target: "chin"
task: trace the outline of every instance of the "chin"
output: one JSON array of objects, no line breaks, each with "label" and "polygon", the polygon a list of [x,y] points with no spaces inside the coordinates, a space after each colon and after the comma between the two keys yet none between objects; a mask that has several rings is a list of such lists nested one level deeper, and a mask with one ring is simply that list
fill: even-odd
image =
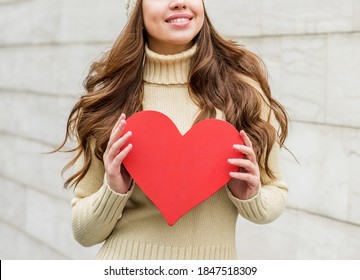
[{"label": "chin", "polygon": [[184,38],[172,40],[168,40],[170,41],[167,43],[171,44],[175,46],[179,46],[192,45],[193,43],[194,38],[190,37],[192,38]]}]

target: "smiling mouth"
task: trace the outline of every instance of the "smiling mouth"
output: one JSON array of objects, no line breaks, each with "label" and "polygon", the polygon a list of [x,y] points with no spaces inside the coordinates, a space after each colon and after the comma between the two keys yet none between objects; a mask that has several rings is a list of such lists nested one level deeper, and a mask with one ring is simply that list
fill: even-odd
[{"label": "smiling mouth", "polygon": [[167,22],[170,23],[180,23],[187,22],[192,20],[192,18],[177,18],[169,20],[165,21]]}]

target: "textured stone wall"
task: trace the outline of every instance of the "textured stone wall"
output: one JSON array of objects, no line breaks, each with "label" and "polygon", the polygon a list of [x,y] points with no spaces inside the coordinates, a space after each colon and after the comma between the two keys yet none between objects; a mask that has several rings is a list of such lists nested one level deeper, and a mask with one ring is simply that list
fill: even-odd
[{"label": "textured stone wall", "polygon": [[[360,233],[360,111],[360,53],[360,0],[319,0],[315,1],[263,0],[254,1],[236,0],[215,1],[207,0],[207,9],[215,25],[221,33],[235,39],[261,56],[267,65],[273,93],[289,111],[291,126],[287,146],[298,159],[299,165],[287,150],[283,152],[283,169],[290,186],[288,210],[273,224],[258,226],[239,219],[237,233],[239,257],[247,259],[267,258],[272,259],[315,259],[360,258],[360,246],[357,240]],[[62,190],[63,180],[58,172],[69,159],[69,155],[44,155],[61,141],[69,110],[82,90],[81,84],[91,61],[110,46],[125,23],[124,1],[116,0],[97,1],[93,0],[0,0],[0,234],[0,258],[5,259],[84,259],[93,257],[98,248],[83,248],[73,240],[70,225],[70,207],[71,191]]]}]

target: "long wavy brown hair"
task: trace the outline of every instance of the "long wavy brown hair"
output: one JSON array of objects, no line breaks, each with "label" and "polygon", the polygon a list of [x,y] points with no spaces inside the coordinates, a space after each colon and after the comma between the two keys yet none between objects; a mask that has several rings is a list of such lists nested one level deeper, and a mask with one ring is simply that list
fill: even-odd
[{"label": "long wavy brown hair", "polygon": [[[259,57],[231,40],[225,39],[215,30],[205,10],[204,25],[194,40],[197,46],[190,71],[188,87],[191,98],[201,108],[195,123],[205,119],[215,117],[217,108],[225,114],[226,120],[237,128],[245,130],[252,141],[259,165],[269,177],[273,178],[274,174],[268,163],[269,154],[273,145],[277,140],[282,147],[288,132],[288,117],[283,107],[272,97],[268,82],[267,73],[263,63]],[[143,74],[144,52],[146,40],[146,32],[143,21],[141,1],[138,1],[134,11],[128,22],[110,50],[105,53],[100,59],[92,64],[84,83],[85,92],[71,110],[67,123],[66,135],[63,142],[55,151],[62,151],[68,140],[76,138],[77,147],[64,151],[76,153],[74,157],[63,169],[63,173],[73,165],[83,154],[84,162],[83,167],[64,182],[64,188],[78,184],[88,171],[92,160],[92,148],[96,157],[101,160],[105,151],[113,127],[122,112],[129,116],[142,110],[143,92]],[[277,130],[270,124],[268,119],[262,119],[261,114],[265,102],[279,124]],[[95,145],[90,145],[90,139],[95,139]]]}]

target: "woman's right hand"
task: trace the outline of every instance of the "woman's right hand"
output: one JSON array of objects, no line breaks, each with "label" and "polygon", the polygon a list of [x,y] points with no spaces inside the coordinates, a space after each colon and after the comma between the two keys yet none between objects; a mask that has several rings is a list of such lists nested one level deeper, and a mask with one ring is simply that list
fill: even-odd
[{"label": "woman's right hand", "polygon": [[119,119],[114,126],[111,133],[107,146],[106,150],[103,156],[104,165],[105,167],[106,177],[109,187],[113,190],[118,193],[123,194],[127,193],[130,187],[131,177],[122,164],[123,161],[132,149],[132,145],[128,144],[123,150],[122,148],[128,141],[132,134],[129,130],[125,135],[122,135],[124,131],[126,124],[126,118],[125,114],[122,114]]}]

